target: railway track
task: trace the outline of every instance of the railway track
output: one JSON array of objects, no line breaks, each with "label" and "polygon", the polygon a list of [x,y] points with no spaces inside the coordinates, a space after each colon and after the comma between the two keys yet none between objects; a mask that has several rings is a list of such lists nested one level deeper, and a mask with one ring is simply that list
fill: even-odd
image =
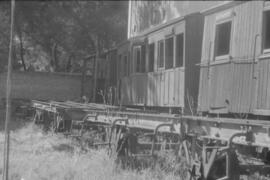
[{"label": "railway track", "polygon": [[[34,121],[37,123],[48,124],[57,132],[61,131],[72,136],[82,136],[85,131],[96,131],[101,135],[100,141],[93,144],[96,146],[106,146],[113,153],[118,154],[124,148],[125,156],[136,158],[142,157],[157,158],[158,151],[173,152],[184,157],[188,164],[189,172],[186,179],[226,179],[230,180],[239,178],[241,174],[245,174],[257,171],[263,175],[270,175],[270,121],[244,119],[222,118],[215,118],[196,116],[183,116],[170,114],[148,113],[136,109],[128,108],[120,110],[118,106],[110,106],[91,103],[87,104],[83,104],[70,101],[64,102],[60,102],[52,101],[48,102],[38,101],[32,101],[32,106],[35,110]],[[120,142],[124,142],[125,138],[128,142],[125,148]]]}]

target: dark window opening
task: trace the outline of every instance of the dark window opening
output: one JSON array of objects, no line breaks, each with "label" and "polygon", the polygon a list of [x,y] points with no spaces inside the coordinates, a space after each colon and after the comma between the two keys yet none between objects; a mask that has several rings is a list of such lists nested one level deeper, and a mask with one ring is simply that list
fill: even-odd
[{"label": "dark window opening", "polygon": [[270,11],[266,11],[265,13],[264,11],[264,27],[265,25],[264,32],[265,37],[264,40],[264,49],[270,49]]},{"label": "dark window opening", "polygon": [[146,58],[142,55],[142,51],[146,51],[142,49],[145,49],[140,46],[138,46],[134,48],[133,56],[134,58],[134,65],[135,65],[134,69],[136,73],[139,73],[143,71],[145,69],[141,67],[146,66],[142,64],[145,64],[145,60],[142,60]]},{"label": "dark window opening", "polygon": [[148,70],[149,72],[153,72],[154,70],[154,60],[155,48],[155,44],[153,43],[149,45],[149,59]]},{"label": "dark window opening", "polygon": [[119,78],[121,75],[122,64],[121,66],[122,62],[121,64],[122,59],[121,61],[122,57],[121,55],[118,55],[118,63],[119,71],[117,73]]},{"label": "dark window opening", "polygon": [[146,60],[146,47],[147,46],[143,45],[141,47],[141,59],[140,68],[140,72],[144,73],[145,72]]},{"label": "dark window opening", "polygon": [[127,76],[128,74],[128,61],[127,56],[124,56],[124,76]]},{"label": "dark window opening", "polygon": [[175,66],[177,67],[181,67],[183,66],[184,52],[184,35],[183,33],[176,36],[176,57]]},{"label": "dark window opening", "polygon": [[173,61],[174,57],[173,59],[174,53],[174,44],[173,37],[166,39],[165,42],[165,53],[166,61],[165,68],[168,69],[173,68]]},{"label": "dark window opening", "polygon": [[130,73],[130,63],[131,55],[130,54],[132,53],[128,52],[128,57],[127,61],[128,59],[127,66],[127,74],[129,77]]},{"label": "dark window opening", "polygon": [[134,48],[134,56],[133,56],[135,60],[135,72],[140,73],[141,73],[145,72],[146,60],[145,61],[146,57],[145,59],[146,53],[146,49],[145,45],[141,45],[143,46],[138,46]]},{"label": "dark window opening", "polygon": [[141,53],[140,48],[136,48],[136,72],[140,72],[141,56]]},{"label": "dark window opening", "polygon": [[221,24],[218,24],[216,27],[216,39],[215,44],[216,42],[215,55],[218,56],[225,55],[229,54],[230,47],[231,31],[231,20],[230,22],[226,22]]},{"label": "dark window opening", "polygon": [[158,42],[158,63],[159,61],[158,66],[160,68],[164,67],[164,41],[162,40]]}]

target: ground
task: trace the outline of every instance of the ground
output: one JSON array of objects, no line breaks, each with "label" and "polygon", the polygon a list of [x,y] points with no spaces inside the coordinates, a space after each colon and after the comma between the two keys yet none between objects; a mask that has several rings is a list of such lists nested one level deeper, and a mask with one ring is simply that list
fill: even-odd
[{"label": "ground", "polygon": [[[102,149],[87,149],[81,145],[83,144],[75,140],[66,137],[62,134],[56,134],[50,132],[46,133],[37,126],[32,123],[31,120],[26,121],[18,118],[12,118],[11,124],[10,145],[10,161],[9,172],[10,180],[90,180],[157,180],[182,180],[181,173],[183,169],[183,163],[177,164],[173,163],[173,160],[168,157],[161,160],[165,167],[157,167],[153,169],[147,168],[144,169],[139,172],[134,170],[126,169],[124,170],[117,167],[114,157],[109,157],[106,148]],[[3,110],[0,110],[0,177],[2,177],[3,169],[3,158],[4,136],[3,128],[4,116]],[[249,177],[241,178],[244,180],[263,180],[256,174]],[[173,166],[177,165],[178,166],[173,168],[179,170],[176,172],[175,170],[169,171],[167,170]]]}]

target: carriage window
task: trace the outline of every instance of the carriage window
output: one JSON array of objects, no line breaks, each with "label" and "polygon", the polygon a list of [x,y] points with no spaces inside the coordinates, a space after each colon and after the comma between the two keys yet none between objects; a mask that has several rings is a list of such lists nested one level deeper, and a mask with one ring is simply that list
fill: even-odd
[{"label": "carriage window", "polygon": [[158,63],[159,61],[158,66],[160,68],[164,67],[164,41],[162,40],[158,42]]},{"label": "carriage window", "polygon": [[128,63],[127,56],[128,55],[124,56],[124,66],[123,70],[124,72],[124,76],[127,76],[128,74]]},{"label": "carriage window", "polygon": [[270,49],[270,11],[266,11],[265,13],[264,11],[264,37],[265,35],[264,40],[264,49]]},{"label": "carriage window", "polygon": [[122,56],[120,55],[118,55],[118,65],[117,66],[119,67],[120,71],[117,72],[119,78],[120,75],[121,77],[121,71],[122,67],[121,62]]},{"label": "carriage window", "polygon": [[169,69],[173,67],[173,62],[174,48],[174,44],[173,37],[166,39],[165,42],[165,55],[166,63],[165,65],[166,69]]},{"label": "carriage window", "polygon": [[154,60],[155,48],[155,44],[153,43],[149,45],[149,66],[148,70],[149,72],[153,72],[154,70]]},{"label": "carriage window", "polygon": [[138,46],[134,47],[133,56],[134,58],[135,72],[140,73],[145,72],[145,45],[141,45],[143,46]]},{"label": "carriage window", "polygon": [[136,59],[135,57],[136,63],[136,72],[140,72],[140,68],[141,58],[141,49],[140,48],[136,48],[135,54],[136,52]]},{"label": "carriage window", "polygon": [[218,24],[216,27],[216,31],[215,48],[215,54],[216,56],[220,56],[229,54],[230,47],[231,31],[231,21],[227,22],[221,24]]},{"label": "carriage window", "polygon": [[127,74],[129,77],[130,73],[130,68],[131,70],[130,65],[130,61],[131,57],[130,52],[128,52],[128,56],[127,59],[128,57],[127,62],[128,60],[127,65]]},{"label": "carriage window", "polygon": [[146,47],[147,46],[143,45],[141,47],[141,59],[140,68],[140,72],[144,73],[145,71],[146,62],[145,64],[146,61]]},{"label": "carriage window", "polygon": [[175,66],[177,67],[181,67],[183,66],[184,52],[184,35],[183,33],[176,36],[176,55]]}]

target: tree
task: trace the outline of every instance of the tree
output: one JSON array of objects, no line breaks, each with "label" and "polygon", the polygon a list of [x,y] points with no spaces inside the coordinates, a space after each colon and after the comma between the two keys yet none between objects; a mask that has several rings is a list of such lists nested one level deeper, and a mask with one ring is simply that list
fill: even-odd
[{"label": "tree", "polygon": [[105,49],[125,39],[125,34],[127,23],[127,2],[122,1],[118,2],[108,1],[77,1],[21,1],[17,2],[16,15],[16,34],[21,41],[19,41],[20,57],[23,66],[29,65],[28,60],[24,60],[23,51],[27,51],[25,44],[33,45],[34,46],[39,45],[46,54],[50,57],[49,61],[49,65],[53,67],[54,71],[65,71],[67,65],[73,60],[78,60],[89,54],[90,52]]}]

